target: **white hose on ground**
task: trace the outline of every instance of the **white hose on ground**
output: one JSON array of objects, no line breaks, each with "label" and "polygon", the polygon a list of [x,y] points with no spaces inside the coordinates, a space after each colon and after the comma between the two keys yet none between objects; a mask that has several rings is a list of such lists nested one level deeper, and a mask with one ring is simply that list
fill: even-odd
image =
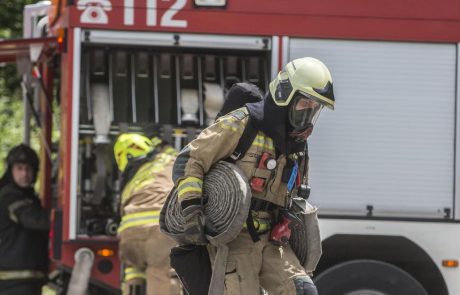
[{"label": "white hose on ground", "polygon": [[81,248],[76,251],[74,256],[75,262],[68,288],[67,295],[86,295],[88,287],[91,271],[94,261],[94,254],[90,249],[86,248]]}]

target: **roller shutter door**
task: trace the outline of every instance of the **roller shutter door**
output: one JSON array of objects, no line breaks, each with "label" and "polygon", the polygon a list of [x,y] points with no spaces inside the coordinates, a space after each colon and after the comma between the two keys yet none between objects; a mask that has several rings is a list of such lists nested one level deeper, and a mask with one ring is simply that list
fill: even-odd
[{"label": "roller shutter door", "polygon": [[378,216],[401,217],[443,218],[445,209],[453,209],[456,90],[457,45],[453,44],[433,44],[417,43],[291,39],[289,46],[289,59],[305,56],[316,57],[324,61],[332,72],[337,103],[335,112],[324,110],[309,141],[311,164],[310,169],[311,201],[320,207],[320,212],[324,214],[355,215],[365,216],[367,206],[373,206],[373,213]]}]

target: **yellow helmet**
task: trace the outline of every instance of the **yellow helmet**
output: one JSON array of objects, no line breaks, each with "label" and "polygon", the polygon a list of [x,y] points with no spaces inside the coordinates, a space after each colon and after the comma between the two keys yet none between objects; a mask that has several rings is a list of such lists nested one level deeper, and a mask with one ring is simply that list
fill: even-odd
[{"label": "yellow helmet", "polygon": [[295,59],[287,64],[284,71],[280,71],[278,75],[270,84],[270,91],[275,103],[279,106],[287,106],[297,92],[307,97],[315,100],[325,106],[333,110],[335,101],[333,90],[332,78],[328,68],[320,60],[310,57],[305,57],[303,58]]},{"label": "yellow helmet", "polygon": [[146,155],[152,151],[157,145],[161,143],[161,139],[154,137],[152,140],[142,135],[133,133],[126,133],[119,136],[114,146],[114,153],[117,165],[120,171],[124,171],[130,159],[141,157]]}]

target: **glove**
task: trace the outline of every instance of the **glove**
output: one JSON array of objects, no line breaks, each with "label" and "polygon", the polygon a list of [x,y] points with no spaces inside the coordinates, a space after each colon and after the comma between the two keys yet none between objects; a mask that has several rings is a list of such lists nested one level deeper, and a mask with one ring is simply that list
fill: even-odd
[{"label": "glove", "polygon": [[188,237],[191,243],[197,245],[207,245],[208,241],[205,236],[205,217],[203,208],[200,199],[194,199],[190,200],[185,200],[181,202],[182,212],[185,221],[184,226],[184,232]]}]

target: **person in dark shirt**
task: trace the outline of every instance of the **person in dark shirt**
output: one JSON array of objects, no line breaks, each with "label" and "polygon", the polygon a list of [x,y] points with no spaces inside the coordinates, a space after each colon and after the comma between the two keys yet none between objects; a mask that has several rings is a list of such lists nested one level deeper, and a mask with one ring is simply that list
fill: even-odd
[{"label": "person in dark shirt", "polygon": [[42,208],[41,203],[34,190],[33,185],[36,179],[39,166],[39,161],[36,152],[26,145],[22,144],[12,148],[7,157],[7,169],[0,181],[0,295],[17,295],[22,294],[35,295],[41,294],[41,289],[46,277],[48,269],[48,233],[50,225],[48,212]]}]

